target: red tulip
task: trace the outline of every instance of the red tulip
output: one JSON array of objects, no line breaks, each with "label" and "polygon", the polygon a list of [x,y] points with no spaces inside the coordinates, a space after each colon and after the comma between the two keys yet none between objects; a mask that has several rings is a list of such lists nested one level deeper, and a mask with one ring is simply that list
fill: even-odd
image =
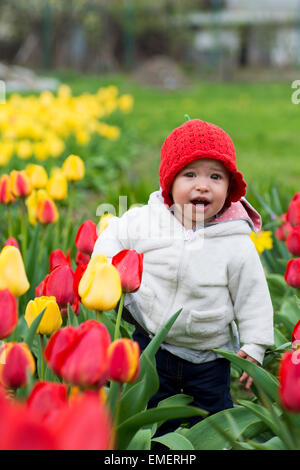
[{"label": "red tulip", "polygon": [[74,274],[71,267],[68,265],[58,265],[52,270],[45,280],[44,289],[43,288],[44,294],[42,295],[51,296],[55,296],[57,304],[61,307],[65,307],[69,304],[73,304],[75,301],[75,295],[73,290],[73,286]]},{"label": "red tulip", "polygon": [[11,181],[9,175],[5,174],[3,174],[0,178],[0,203],[4,204],[8,204],[15,201],[16,200],[12,192],[11,183]]},{"label": "red tulip", "polygon": [[300,379],[300,349],[298,349],[293,352],[287,350],[282,356],[279,368],[279,393],[281,401],[283,405],[287,410],[295,412],[300,412],[300,389],[299,385]]},{"label": "red tulip", "polygon": [[75,242],[76,247],[78,251],[88,254],[91,254],[98,236],[97,233],[97,226],[93,221],[89,220],[83,223],[79,228],[76,235]]},{"label": "red tulip", "polygon": [[294,226],[288,235],[286,240],[286,244],[289,251],[295,256],[300,256],[300,226]]},{"label": "red tulip", "polygon": [[47,282],[49,275],[48,273],[45,277],[35,289],[35,297],[38,297],[46,295],[45,292],[45,286]]},{"label": "red tulip", "polygon": [[38,417],[32,414],[30,410],[24,405],[16,401],[4,397],[0,389],[0,412],[1,416],[0,425],[0,433],[1,437],[0,442],[0,450],[54,450],[58,448],[58,446],[55,434],[42,423],[40,421]]},{"label": "red tulip", "polygon": [[140,366],[140,349],[138,343],[127,338],[122,338],[114,341],[109,347],[109,375],[110,379],[123,383],[134,382],[137,378],[139,374]]},{"label": "red tulip", "polygon": [[46,224],[55,223],[57,222],[59,216],[57,208],[53,200],[49,198],[44,198],[40,200],[39,200],[37,204],[36,215],[37,220],[42,224]]},{"label": "red tulip", "polygon": [[60,450],[109,450],[113,448],[114,438],[112,422],[110,415],[106,407],[100,403],[99,397],[93,394],[85,393],[71,401],[70,406],[65,408],[56,424],[55,431],[59,444]]},{"label": "red tulip", "polygon": [[50,272],[56,267],[59,265],[69,265],[71,268],[70,249],[67,250],[67,254],[65,255],[61,249],[56,249],[51,252],[49,258],[49,270]]},{"label": "red tulip", "polygon": [[14,246],[20,250],[19,244],[17,240],[13,237],[9,237],[6,241],[3,246]]},{"label": "red tulip", "polygon": [[28,371],[32,374],[35,372],[35,361],[26,343],[9,342],[2,345],[0,349],[0,382],[4,388],[13,388],[13,389],[25,386],[28,382]]},{"label": "red tulip", "polygon": [[74,273],[73,290],[76,296],[76,297],[80,298],[78,291],[78,287],[81,279],[86,269],[88,264],[86,263],[79,263]]},{"label": "red tulip", "polygon": [[116,254],[112,259],[112,263],[117,269],[119,273],[121,280],[122,288],[123,292],[134,292],[139,289],[142,280],[143,266],[143,254],[139,254],[134,250],[127,250],[125,249]]},{"label": "red tulip", "polygon": [[33,387],[27,400],[27,406],[33,414],[34,413],[41,421],[50,424],[54,422],[58,415],[68,403],[67,390],[67,385],[53,382],[38,381]]},{"label": "red tulip", "polygon": [[296,193],[292,199],[288,207],[287,216],[287,221],[293,226],[300,225],[300,193]]},{"label": "red tulip", "polygon": [[285,274],[284,277],[285,280],[288,285],[295,288],[299,288],[300,286],[300,258],[295,258],[297,259],[292,259],[288,261]]},{"label": "red tulip", "polygon": [[61,364],[59,361],[60,356],[66,352],[71,346],[77,337],[78,335],[75,327],[64,327],[61,328],[51,336],[44,351],[44,354],[50,368],[54,371],[56,375],[60,376],[60,368]]},{"label": "red tulip", "polygon": [[17,301],[11,292],[7,289],[2,289],[4,290],[0,290],[0,339],[7,338],[12,332],[16,326],[18,322],[18,310]]},{"label": "red tulip", "polygon": [[50,368],[66,381],[73,384],[83,386],[94,386],[98,388],[106,382],[108,373],[108,347],[110,343],[110,337],[105,325],[93,320],[89,320],[76,327],[66,327],[59,330],[51,337],[45,349],[45,356]]},{"label": "red tulip", "polygon": [[286,241],[286,239],[289,233],[292,229],[292,228],[291,224],[287,221],[287,214],[285,213],[280,216],[280,221],[281,219],[282,223],[281,225],[277,227],[275,234],[275,235],[278,239],[282,241]]},{"label": "red tulip", "polygon": [[300,319],[295,325],[293,330],[292,333],[291,340],[291,344],[293,349],[296,349],[300,347]]},{"label": "red tulip", "polygon": [[75,261],[77,265],[83,263],[88,263],[90,259],[90,255],[85,253],[83,253],[79,251],[77,251],[75,259]]}]

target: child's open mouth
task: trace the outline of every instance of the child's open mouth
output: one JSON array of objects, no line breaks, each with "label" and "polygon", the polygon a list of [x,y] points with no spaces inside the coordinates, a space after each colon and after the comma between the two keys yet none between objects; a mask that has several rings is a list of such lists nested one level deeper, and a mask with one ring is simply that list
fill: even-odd
[{"label": "child's open mouth", "polygon": [[204,211],[206,208],[210,203],[207,199],[195,199],[191,201],[192,204],[197,207],[202,208],[203,205],[204,207]]}]

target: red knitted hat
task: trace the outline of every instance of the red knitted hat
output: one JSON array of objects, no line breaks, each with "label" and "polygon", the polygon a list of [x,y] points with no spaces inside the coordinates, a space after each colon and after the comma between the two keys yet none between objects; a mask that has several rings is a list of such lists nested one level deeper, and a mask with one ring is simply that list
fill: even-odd
[{"label": "red knitted hat", "polygon": [[165,204],[169,206],[173,204],[171,193],[172,184],[177,174],[187,165],[193,161],[202,158],[209,158],[221,161],[230,172],[232,176],[230,192],[226,202],[229,206],[231,202],[239,201],[246,192],[246,185],[242,173],[237,170],[235,149],[232,141],[228,134],[216,125],[197,119],[192,119],[175,128],[166,139],[161,148],[161,163],[159,171],[159,179]]}]

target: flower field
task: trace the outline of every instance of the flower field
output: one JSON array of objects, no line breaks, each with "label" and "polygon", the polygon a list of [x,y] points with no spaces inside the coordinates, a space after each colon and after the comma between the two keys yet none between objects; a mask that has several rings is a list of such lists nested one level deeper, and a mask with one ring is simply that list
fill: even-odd
[{"label": "flower field", "polygon": [[[0,251],[0,449],[56,449],[149,450],[159,443],[174,450],[227,449],[300,449],[300,348],[300,193],[296,193],[290,201],[282,200],[275,187],[263,197],[255,195],[259,208],[264,214],[264,231],[251,236],[263,263],[275,312],[274,346],[266,352],[263,368],[225,351],[218,352],[231,361],[233,382],[237,388],[241,371],[245,370],[255,380],[251,393],[243,397],[239,388],[235,395],[235,407],[206,418],[191,428],[183,426],[168,435],[154,437],[156,430],[167,419],[207,415],[204,411],[190,406],[191,398],[182,394],[166,399],[155,409],[147,409],[147,403],[158,388],[158,378],[155,366],[155,354],[180,312],[176,312],[141,354],[138,344],[132,340],[132,326],[122,319],[125,293],[139,290],[143,272],[143,255],[126,249],[117,254],[110,264],[104,255],[91,256],[96,238],[105,229],[110,213],[96,220],[79,214],[77,204],[78,193],[84,188],[95,188],[99,184],[96,169],[109,174],[103,183],[103,192],[130,163],[119,158],[113,150],[126,128],[126,119],[135,107],[131,94],[120,94],[116,86],[101,87],[93,94],[84,93],[74,97],[68,85],[62,85],[56,95],[46,91],[37,96],[11,95],[6,104],[0,107],[0,195],[1,213]],[[102,155],[95,160],[94,154],[99,155],[101,146],[108,152],[109,166]]]}]

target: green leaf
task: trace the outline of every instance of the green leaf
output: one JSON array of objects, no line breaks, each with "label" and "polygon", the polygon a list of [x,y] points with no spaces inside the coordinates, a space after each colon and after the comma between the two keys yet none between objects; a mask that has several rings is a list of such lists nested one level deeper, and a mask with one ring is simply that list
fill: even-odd
[{"label": "green leaf", "polygon": [[207,412],[198,408],[194,407],[182,406],[176,406],[160,407],[146,410],[132,416],[118,426],[116,430],[117,438],[117,449],[121,450],[125,450],[135,433],[142,427],[149,424],[155,423],[159,421],[164,422],[171,419],[182,418],[186,418],[196,416],[206,416]]},{"label": "green leaf", "polygon": [[226,417],[229,415],[234,419],[236,436],[242,435],[246,438],[251,438],[258,435],[262,432],[266,430],[265,424],[249,410],[243,407],[238,406],[233,408],[224,410],[208,417],[198,423],[191,428],[185,431],[184,435],[193,445],[196,450],[217,450],[228,449],[230,446],[229,438],[217,432],[215,426],[216,425],[222,428],[226,431],[232,431],[232,426]]},{"label": "green leaf", "polygon": [[25,334],[24,339],[24,341],[28,346],[31,349],[36,333],[42,319],[44,313],[46,309],[46,306],[37,316],[33,321],[32,323]]},{"label": "green leaf", "polygon": [[67,322],[68,326],[72,326],[77,327],[79,324],[78,319],[72,308],[70,304],[68,302],[67,309],[67,315],[68,319]]},{"label": "green leaf", "polygon": [[254,403],[247,400],[239,400],[239,403],[243,406],[244,406],[250,410],[263,421],[270,430],[275,434],[277,434],[278,430],[276,425],[272,419],[272,417],[268,411],[263,407],[260,405]]},{"label": "green leaf", "polygon": [[278,436],[274,436],[274,437],[263,443],[255,442],[257,441],[249,440],[248,443],[254,448],[257,450],[288,450],[288,449],[283,442]]},{"label": "green leaf", "polygon": [[154,442],[158,442],[164,445],[170,449],[173,450],[194,450],[194,446],[192,444],[185,436],[175,432],[173,432],[164,435],[160,437],[151,439]]},{"label": "green leaf", "polygon": [[132,387],[125,389],[122,394],[118,422],[119,424],[138,412],[144,410],[147,406],[149,400],[157,391],[159,387],[159,378],[155,367],[146,354],[143,355],[143,375],[141,379],[134,383]]},{"label": "green leaf", "polygon": [[270,397],[273,401],[278,402],[278,380],[270,373],[265,370],[261,367],[247,360],[243,359],[239,357],[234,353],[227,351],[216,349],[214,351],[229,360],[234,364],[239,367],[249,375],[253,378],[255,384],[261,388],[266,395]]},{"label": "green leaf", "polygon": [[127,450],[150,450],[151,448],[151,433],[150,429],[140,429],[135,435],[129,444],[127,448]]},{"label": "green leaf", "polygon": [[289,297],[284,299],[281,304],[280,311],[275,314],[275,321],[281,321],[287,329],[287,334],[291,337],[293,329],[295,325],[300,318],[300,310],[296,299],[294,295],[293,297]]}]

